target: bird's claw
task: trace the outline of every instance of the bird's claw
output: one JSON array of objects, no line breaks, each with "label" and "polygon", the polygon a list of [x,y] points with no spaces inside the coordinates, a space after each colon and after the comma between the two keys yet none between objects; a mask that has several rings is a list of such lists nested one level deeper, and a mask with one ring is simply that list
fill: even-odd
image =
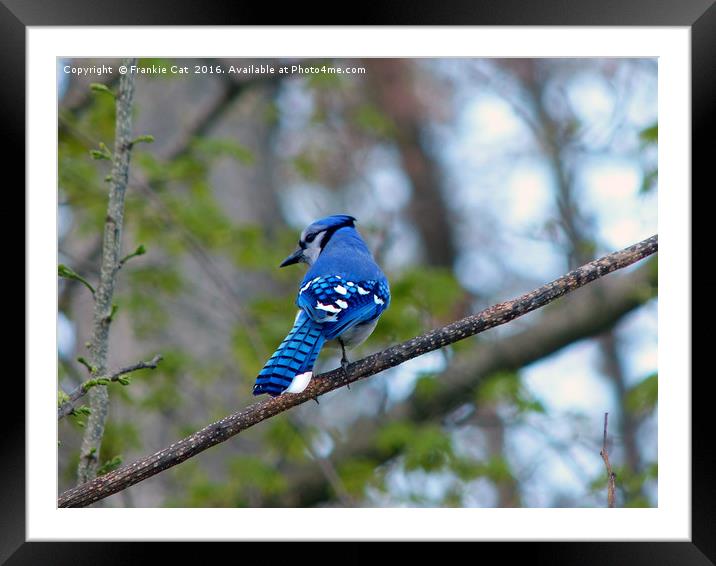
[{"label": "bird's claw", "polygon": [[341,367],[344,373],[344,376],[347,382],[347,388],[350,389],[349,375],[347,370],[349,363],[347,359],[343,358],[341,361]]}]

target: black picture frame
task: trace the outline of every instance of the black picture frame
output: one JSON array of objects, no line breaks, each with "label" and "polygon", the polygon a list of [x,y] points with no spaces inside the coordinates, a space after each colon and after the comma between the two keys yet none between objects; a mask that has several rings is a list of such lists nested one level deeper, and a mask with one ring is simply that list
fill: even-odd
[{"label": "black picture frame", "polygon": [[[272,25],[305,24],[346,25],[339,16],[344,10],[355,13],[350,25],[458,25],[683,26],[691,29],[692,113],[692,178],[706,179],[714,135],[713,102],[716,98],[716,7],[713,0],[584,0],[531,2],[522,0],[451,1],[420,5],[402,0],[379,5],[364,3],[354,6],[284,4],[280,9],[225,2],[192,2],[185,0],[124,0],[112,3],[105,0],[0,0],[0,37],[4,38],[0,55],[2,132],[9,143],[3,152],[8,164],[24,164],[26,28],[30,26],[107,25]],[[530,563],[571,564],[669,564],[688,565],[715,564],[716,556],[714,445],[706,418],[711,402],[706,379],[692,379],[692,537],[690,542],[592,542],[490,543],[504,563],[529,555]],[[116,564],[143,563],[152,557],[146,547],[153,543],[113,542],[109,543],[25,542],[25,432],[24,383],[14,375],[4,383],[4,394],[14,402],[5,404],[0,463],[0,562],[10,565],[39,564]],[[185,545],[160,545],[164,560],[196,556],[206,560],[217,550],[224,555],[227,549],[211,544],[189,552]],[[372,544],[353,543],[355,551],[336,550],[343,562],[364,563],[376,560]],[[243,543],[277,559],[275,544]],[[24,185],[24,167],[15,167],[21,178],[14,186]],[[334,551],[322,546],[321,554],[330,556]],[[662,190],[688,190],[692,188],[667,187]],[[316,552],[307,550],[314,561]]]}]

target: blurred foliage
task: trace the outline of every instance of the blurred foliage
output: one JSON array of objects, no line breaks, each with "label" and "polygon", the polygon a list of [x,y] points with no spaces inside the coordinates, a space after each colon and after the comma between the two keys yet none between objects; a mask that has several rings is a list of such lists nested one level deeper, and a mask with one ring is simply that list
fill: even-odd
[{"label": "blurred foliage", "polygon": [[416,381],[413,395],[419,404],[430,399],[439,390],[440,385],[435,373],[427,372],[420,375]]},{"label": "blurred foliage", "polygon": [[[653,147],[654,149],[658,144],[658,122],[644,129],[638,134],[643,148],[644,149]],[[640,193],[647,193],[655,189],[658,184],[658,169],[657,165],[652,167],[646,168],[643,174],[642,183],[640,189]]]},{"label": "blurred foliage", "polygon": [[376,447],[385,454],[394,454],[406,451],[415,446],[411,460],[412,468],[420,467],[421,457],[427,467],[432,467],[440,461],[444,461],[446,454],[450,449],[450,442],[442,432],[431,426],[424,427],[407,421],[397,421],[387,425],[381,430],[377,440]]},{"label": "blurred foliage", "polygon": [[391,298],[390,308],[384,312],[373,336],[383,341],[392,343],[409,339],[423,332],[453,319],[453,310],[463,297],[465,293],[452,272],[446,269],[424,266],[419,269],[410,269],[390,278]]},{"label": "blurred foliage", "polygon": [[658,374],[655,373],[648,376],[638,383],[630,388],[626,393],[625,402],[626,409],[633,414],[641,415],[649,413],[655,409],[658,399]]},{"label": "blurred foliage", "polygon": [[175,495],[170,496],[165,503],[168,507],[252,507],[262,498],[278,495],[287,489],[286,480],[278,470],[259,456],[234,456],[227,459],[226,475],[221,479],[211,479],[199,462],[193,460],[172,472],[179,485]]},{"label": "blurred foliage", "polygon": [[545,414],[545,406],[531,394],[517,372],[500,372],[490,376],[483,381],[477,391],[476,402],[478,407],[484,404],[501,404],[513,407],[520,413],[533,412]]},{"label": "blurred foliage", "polygon": [[316,181],[319,177],[319,165],[316,158],[312,157],[308,152],[303,152],[293,158],[292,162],[296,171],[301,177],[307,181]]},{"label": "blurred foliage", "polygon": [[383,474],[378,466],[378,462],[368,458],[350,458],[339,465],[338,474],[344,488],[351,496],[358,497],[363,495],[368,486],[382,489]]},{"label": "blurred foliage", "polygon": [[641,141],[645,144],[654,144],[658,143],[658,124],[654,124],[646,128],[641,131],[639,135]]},{"label": "blurred foliage", "polygon": [[267,445],[267,448],[274,452],[276,456],[286,460],[295,461],[300,461],[305,460],[307,456],[306,449],[306,443],[311,441],[311,431],[307,429],[303,429],[300,433],[288,415],[279,415],[270,422],[263,438]]},{"label": "blurred foliage", "polygon": [[328,69],[334,65],[334,62],[330,60],[315,60],[311,62],[311,66],[318,69],[320,71],[306,75],[306,82],[309,87],[315,89],[324,89],[332,91],[340,89],[344,82],[343,76],[329,71]]},{"label": "blurred foliage", "polygon": [[198,154],[210,159],[214,159],[218,157],[227,156],[232,158],[244,165],[254,165],[256,158],[252,151],[242,144],[232,139],[198,138],[192,142],[192,147]]},{"label": "blurred foliage", "polygon": [[355,124],[369,134],[374,135],[380,138],[391,138],[396,136],[396,126],[386,115],[373,105],[369,104],[362,104],[355,109],[353,117]]}]

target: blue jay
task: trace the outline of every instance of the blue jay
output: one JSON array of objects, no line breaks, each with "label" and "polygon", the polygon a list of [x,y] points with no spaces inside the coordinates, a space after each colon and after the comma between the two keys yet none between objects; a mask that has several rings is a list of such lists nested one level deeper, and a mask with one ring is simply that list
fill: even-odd
[{"label": "blue jay", "polygon": [[342,351],[341,366],[345,369],[348,363],[345,349],[360,345],[372,333],[382,312],[389,306],[390,294],[388,282],[354,225],[356,218],[346,215],[333,215],[316,221],[303,230],[296,250],[281,263],[280,267],[302,262],[308,264],[309,268],[299,287],[296,302],[299,309],[292,329],[258,375],[253,391],[254,395],[266,393],[274,397],[283,393],[299,393],[305,389],[310,381],[315,360],[324,344],[339,346]]}]

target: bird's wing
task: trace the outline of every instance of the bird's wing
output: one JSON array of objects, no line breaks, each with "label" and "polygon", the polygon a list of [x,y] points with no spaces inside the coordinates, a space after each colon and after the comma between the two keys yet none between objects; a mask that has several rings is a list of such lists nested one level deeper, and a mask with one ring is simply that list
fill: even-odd
[{"label": "bird's wing", "polygon": [[300,288],[296,302],[299,307],[317,322],[322,323],[324,336],[328,340],[334,339],[347,329],[357,324],[374,320],[387,308],[389,301],[389,292],[386,284],[375,280],[367,281],[355,281],[337,276],[315,277]]}]

